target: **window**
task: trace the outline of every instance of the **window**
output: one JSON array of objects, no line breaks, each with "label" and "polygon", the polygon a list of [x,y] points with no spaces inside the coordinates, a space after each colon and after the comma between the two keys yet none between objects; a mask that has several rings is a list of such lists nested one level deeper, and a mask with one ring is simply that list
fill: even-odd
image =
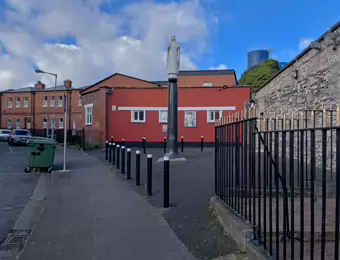
[{"label": "window", "polygon": [[82,106],[82,97],[83,96],[79,95],[78,102],[78,106]]},{"label": "window", "polygon": [[212,87],[214,85],[211,83],[203,83],[203,86],[206,87]]},{"label": "window", "polygon": [[51,128],[55,129],[56,127],[56,120],[57,119],[53,118],[51,120]]},{"label": "window", "polygon": [[85,125],[92,125],[93,119],[93,104],[88,104],[84,106],[85,110]]},{"label": "window", "polygon": [[221,111],[217,110],[209,110],[208,113],[208,118],[207,122],[214,123],[216,123],[214,122],[222,117],[222,111],[220,110]]},{"label": "window", "polygon": [[8,108],[12,108],[12,97],[9,97],[8,100]]},{"label": "window", "polygon": [[162,111],[159,111],[159,122],[162,123],[167,123],[168,121],[168,111],[164,111],[166,110]]},{"label": "window", "polygon": [[16,120],[16,128],[20,128],[20,119],[18,117]]},{"label": "window", "polygon": [[24,107],[27,108],[28,106],[28,97],[24,97]]},{"label": "window", "polygon": [[58,98],[58,107],[62,107],[63,105],[63,98],[64,97],[60,96]]},{"label": "window", "polygon": [[43,101],[43,107],[47,107],[48,103],[48,97],[46,96],[44,96]]},{"label": "window", "polygon": [[45,129],[47,128],[47,119],[45,118],[44,117],[43,122],[42,128]]},{"label": "window", "polygon": [[64,128],[64,118],[59,118],[59,128]]},{"label": "window", "polygon": [[7,119],[7,128],[9,129],[13,128],[12,127],[11,119]]},{"label": "window", "polygon": [[16,97],[16,108],[20,108],[20,97]]},{"label": "window", "polygon": [[142,123],[146,121],[145,116],[145,111],[143,110],[134,110],[136,111],[132,111],[132,122],[137,122]]},{"label": "window", "polygon": [[55,97],[53,96],[51,96],[50,105],[50,107],[54,107],[55,105]]}]

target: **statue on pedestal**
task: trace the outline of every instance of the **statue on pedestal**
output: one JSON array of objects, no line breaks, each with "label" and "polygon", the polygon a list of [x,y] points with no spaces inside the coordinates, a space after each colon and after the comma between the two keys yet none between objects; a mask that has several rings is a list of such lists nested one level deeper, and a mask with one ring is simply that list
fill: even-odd
[{"label": "statue on pedestal", "polygon": [[168,80],[173,79],[177,80],[180,63],[180,46],[178,42],[176,42],[176,37],[173,35],[171,38],[171,40],[168,46],[167,55],[167,64],[168,76]]}]

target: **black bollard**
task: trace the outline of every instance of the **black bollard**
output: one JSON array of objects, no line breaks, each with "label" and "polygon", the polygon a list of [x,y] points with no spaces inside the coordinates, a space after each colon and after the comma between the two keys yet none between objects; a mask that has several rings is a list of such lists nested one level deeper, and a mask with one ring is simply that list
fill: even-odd
[{"label": "black bollard", "polygon": [[109,163],[111,163],[112,149],[112,144],[111,141],[108,145],[109,149],[108,147],[109,151],[108,159]]},{"label": "black bollard", "polygon": [[141,146],[142,151],[144,148],[144,137],[142,137]]},{"label": "black bollard", "polygon": [[131,178],[131,149],[129,148],[127,148],[127,180],[130,180]]},{"label": "black bollard", "polygon": [[182,135],[181,140],[181,152],[183,152],[184,148],[184,138]]},{"label": "black bollard", "polygon": [[152,196],[152,154],[148,154],[147,157],[147,194],[148,196]]},{"label": "black bollard", "polygon": [[105,144],[105,159],[108,160],[108,141],[106,141]]},{"label": "black bollard", "polygon": [[201,152],[203,152],[203,148],[204,138],[205,137],[201,136]]},{"label": "black bollard", "polygon": [[164,138],[164,142],[163,140],[164,148],[164,153],[166,153],[167,145],[167,141],[165,136]]},{"label": "black bollard", "polygon": [[136,151],[136,185],[139,186],[140,184],[140,151]]},{"label": "black bollard", "polygon": [[125,146],[125,139],[123,137],[122,142],[122,146],[126,147]]},{"label": "black bollard", "polygon": [[115,161],[116,147],[116,143],[113,143],[112,148],[112,164],[115,165]]},{"label": "black bollard", "polygon": [[170,164],[169,157],[165,156],[167,157],[164,157],[164,185],[163,190],[164,188],[163,195],[163,206],[164,208],[168,208],[170,206],[169,199],[169,184],[170,186],[169,179],[169,168]]},{"label": "black bollard", "polygon": [[146,154],[146,138],[144,136],[144,145],[143,150],[144,148],[144,154]]},{"label": "black bollard", "polygon": [[116,169],[119,169],[120,167],[120,145],[115,146],[117,147],[116,156],[117,154],[116,165]]},{"label": "black bollard", "polygon": [[112,135],[111,137],[111,143],[115,142],[114,141],[114,137]]},{"label": "black bollard", "polygon": [[121,149],[121,154],[122,152],[121,157],[121,173],[124,174],[125,172],[125,146],[122,146]]}]

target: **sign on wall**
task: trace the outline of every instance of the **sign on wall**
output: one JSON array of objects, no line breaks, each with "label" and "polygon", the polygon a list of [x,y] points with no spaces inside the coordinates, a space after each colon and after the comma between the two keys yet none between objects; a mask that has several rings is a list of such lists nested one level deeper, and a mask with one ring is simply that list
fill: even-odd
[{"label": "sign on wall", "polygon": [[185,111],[185,123],[184,121],[185,127],[191,128],[192,127],[196,127],[196,111]]},{"label": "sign on wall", "polygon": [[163,132],[167,132],[167,125],[162,125],[162,130]]}]

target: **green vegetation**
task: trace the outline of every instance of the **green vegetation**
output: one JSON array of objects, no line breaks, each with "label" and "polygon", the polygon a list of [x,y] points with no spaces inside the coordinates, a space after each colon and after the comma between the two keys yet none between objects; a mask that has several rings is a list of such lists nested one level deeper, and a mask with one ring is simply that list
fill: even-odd
[{"label": "green vegetation", "polygon": [[266,61],[261,65],[258,65],[251,68],[245,71],[242,75],[238,83],[240,85],[250,85],[252,89],[252,90],[257,88],[261,86],[279,71],[279,66],[278,61],[270,59]]}]

